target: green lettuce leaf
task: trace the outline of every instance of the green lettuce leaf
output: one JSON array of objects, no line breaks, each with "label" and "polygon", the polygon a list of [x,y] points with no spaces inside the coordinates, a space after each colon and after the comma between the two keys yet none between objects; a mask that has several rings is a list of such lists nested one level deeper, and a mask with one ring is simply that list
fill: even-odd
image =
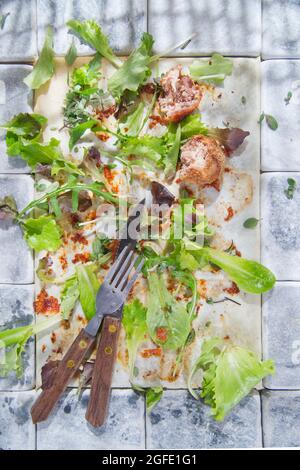
[{"label": "green lettuce leaf", "polygon": [[164,170],[166,178],[171,179],[175,177],[180,148],[181,140],[181,127],[180,123],[177,127],[176,132],[172,124],[170,127],[168,134],[168,142],[172,144],[168,152],[165,157],[165,168]]},{"label": "green lettuce leaf", "polygon": [[79,124],[72,128],[70,133],[69,148],[71,150],[72,150],[74,146],[83,135],[86,131],[86,130],[91,129],[91,130],[98,125],[98,121],[92,119],[85,122]]},{"label": "green lettuce leaf", "polygon": [[184,140],[199,134],[206,135],[208,134],[208,129],[205,124],[201,121],[201,115],[199,114],[192,114],[183,119],[180,124],[181,124],[181,139]]},{"label": "green lettuce leaf", "polygon": [[155,387],[147,388],[145,393],[146,397],[146,409],[147,413],[150,413],[156,404],[161,400],[163,393],[163,388],[159,386],[160,387]]},{"label": "green lettuce leaf", "polygon": [[216,85],[221,85],[226,77],[231,75],[233,70],[233,63],[231,59],[225,58],[221,55],[217,53],[212,55],[211,60],[196,59],[191,65],[189,70],[192,78],[197,81],[203,81],[208,83],[212,83]]},{"label": "green lettuce leaf", "polygon": [[45,250],[52,251],[56,251],[61,245],[61,230],[52,216],[43,215],[36,219],[30,218],[26,219],[22,224],[22,227],[24,232],[24,236],[29,246],[37,251]]},{"label": "green lettuce leaf", "polygon": [[126,333],[126,343],[128,351],[129,359],[129,367],[131,376],[133,373],[136,356],[139,344],[143,341],[147,332],[147,328],[146,317],[147,310],[139,300],[136,299],[132,302],[124,306],[122,322]]},{"label": "green lettuce leaf", "polygon": [[113,52],[109,44],[108,38],[103,32],[100,27],[96,22],[92,20],[87,20],[82,22],[72,19],[74,20],[70,20],[66,23],[70,30],[69,32],[73,34],[79,38],[82,42],[90,46],[98,52],[102,56],[114,65],[117,66],[119,65],[119,61]]},{"label": "green lettuce leaf", "polygon": [[116,100],[120,100],[120,99],[125,91],[137,92],[138,88],[151,76],[150,61],[152,54],[152,48],[154,41],[152,36],[148,33],[144,33],[141,40],[141,43],[137,49],[132,52],[128,58],[122,65],[108,80],[108,88]]},{"label": "green lettuce leaf", "polygon": [[66,281],[60,293],[61,303],[61,313],[62,319],[67,320],[70,316],[72,312],[79,297],[78,280],[76,274],[68,279]]},{"label": "green lettuce leaf", "polygon": [[75,61],[77,57],[77,49],[73,38],[70,46],[65,57],[65,61],[68,66],[71,66]]},{"label": "green lettuce leaf", "polygon": [[47,27],[45,41],[38,60],[33,69],[31,73],[24,79],[24,83],[31,89],[38,89],[50,79],[53,75],[55,71],[54,62],[53,39],[53,32],[51,27]]},{"label": "green lettuce leaf", "polygon": [[122,130],[126,129],[126,135],[133,136],[138,136],[142,127],[143,123],[144,112],[145,108],[145,104],[141,101],[133,112],[127,115],[126,119],[122,123]]},{"label": "green lettuce leaf", "polygon": [[191,326],[190,320],[186,304],[179,302],[170,294],[165,285],[164,281],[155,271],[151,271],[148,275],[149,290],[150,288],[147,315],[147,324],[149,333],[152,339],[155,343],[160,345],[165,349],[174,350],[183,346],[190,332]]},{"label": "green lettuce leaf", "polygon": [[130,136],[122,142],[120,151],[121,155],[126,156],[136,155],[137,156],[146,158],[156,164],[159,164],[163,157],[165,153],[165,147],[163,139],[156,137],[148,135],[138,137]]},{"label": "green lettuce leaf", "polygon": [[212,413],[216,420],[222,421],[232,408],[238,404],[266,375],[272,374],[276,371],[272,360],[262,361],[258,360],[252,352],[238,346],[225,344],[223,340],[219,338],[212,338],[203,342],[201,354],[192,369],[188,381],[188,388],[194,397],[198,398],[192,387],[192,381],[196,372],[201,369],[203,373],[202,389],[201,396],[206,404],[210,405],[212,409]]},{"label": "green lettuce leaf", "polygon": [[95,273],[96,267],[93,263],[88,265],[78,265],[76,268],[77,277],[78,281],[79,294],[79,298],[82,308],[87,320],[89,320],[95,315],[96,311],[96,295],[99,289],[100,284]]},{"label": "green lettuce leaf", "polygon": [[7,130],[6,138],[7,154],[10,156],[19,156],[21,151],[20,148],[23,144],[24,140],[32,142],[33,141],[40,140],[42,133],[43,127],[46,123],[48,119],[38,114],[20,113],[14,116],[11,120],[0,127]]},{"label": "green lettuce leaf", "polygon": [[10,372],[15,372],[18,378],[21,376],[23,371],[22,361],[22,357],[26,344],[31,336],[41,333],[58,324],[60,322],[55,318],[48,318],[47,320],[34,324],[1,331],[0,332],[0,377],[6,377]]},{"label": "green lettuce leaf", "polygon": [[204,248],[199,252],[203,255],[212,263],[218,266],[227,274],[229,278],[237,284],[239,288],[249,293],[258,294],[265,292],[273,288],[276,279],[273,273],[267,268],[258,262],[231,255],[211,248]]}]

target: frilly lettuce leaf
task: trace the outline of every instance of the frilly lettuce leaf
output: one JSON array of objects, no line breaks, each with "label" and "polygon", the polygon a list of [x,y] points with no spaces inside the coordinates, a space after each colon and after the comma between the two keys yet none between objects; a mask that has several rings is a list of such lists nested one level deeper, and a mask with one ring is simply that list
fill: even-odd
[{"label": "frilly lettuce leaf", "polygon": [[65,24],[70,28],[69,32],[73,34],[77,37],[84,43],[90,46],[97,51],[100,55],[104,57],[114,65],[118,65],[119,61],[113,52],[109,44],[108,38],[103,32],[100,27],[96,22],[92,20],[88,20],[81,22],[77,20],[72,19]]},{"label": "frilly lettuce leaf", "polygon": [[228,58],[224,58],[221,54],[214,53],[209,60],[198,59],[193,62],[190,67],[190,73],[192,78],[197,81],[201,81],[218,85],[221,85],[226,77],[231,75],[233,68],[233,64],[232,60]]},{"label": "frilly lettuce leaf", "polygon": [[212,338],[207,340],[203,344],[201,354],[191,371],[188,381],[188,387],[191,394],[196,398],[198,397],[192,386],[192,381],[195,374],[200,368],[203,372],[202,390],[201,396],[206,404],[210,405],[212,409],[212,413],[216,420],[222,421],[232,408],[236,405],[266,376],[275,372],[275,368],[273,360],[261,361],[250,351],[241,347],[232,345],[225,344],[223,340],[219,338]]},{"label": "frilly lettuce leaf", "polygon": [[24,236],[29,246],[37,251],[45,250],[52,251],[56,251],[60,247],[61,243],[61,230],[52,216],[43,215],[38,218],[29,218],[23,221],[22,226],[24,232]]},{"label": "frilly lettuce leaf", "polygon": [[137,92],[138,88],[151,76],[150,61],[152,54],[152,48],[154,41],[152,36],[148,33],[144,33],[141,40],[141,43],[138,48],[133,51],[128,58],[122,65],[108,80],[108,87],[111,93],[118,102],[125,91]]}]

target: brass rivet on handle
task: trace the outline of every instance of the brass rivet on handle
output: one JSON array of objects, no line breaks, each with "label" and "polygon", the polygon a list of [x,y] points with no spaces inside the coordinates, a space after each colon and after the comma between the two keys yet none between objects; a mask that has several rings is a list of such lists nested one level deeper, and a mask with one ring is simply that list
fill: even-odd
[{"label": "brass rivet on handle", "polygon": [[83,340],[81,340],[79,344],[79,347],[82,349],[86,349],[87,347],[87,342]]},{"label": "brass rivet on handle", "polygon": [[75,364],[76,363],[72,360],[68,360],[67,365],[67,367],[71,369],[72,368],[74,368]]},{"label": "brass rivet on handle", "polygon": [[115,333],[117,329],[115,325],[114,324],[110,324],[109,327],[109,332],[111,333]]},{"label": "brass rivet on handle", "polygon": [[104,351],[106,355],[111,355],[112,353],[112,348],[110,346],[106,346],[108,347],[105,347]]}]

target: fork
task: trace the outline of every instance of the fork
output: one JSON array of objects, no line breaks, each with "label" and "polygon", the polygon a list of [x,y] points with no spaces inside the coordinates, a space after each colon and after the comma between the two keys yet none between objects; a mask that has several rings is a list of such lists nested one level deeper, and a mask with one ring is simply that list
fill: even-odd
[{"label": "fork", "polygon": [[[138,256],[133,253],[131,246],[126,246],[120,254],[109,270],[106,277],[97,294],[96,301],[96,314],[90,321],[86,327],[82,329],[70,347],[58,366],[54,381],[47,389],[43,390],[31,409],[31,414],[33,423],[41,422],[47,419],[60,397],[66,389],[69,383],[79,369],[81,365],[85,363],[93,351],[96,344],[96,340],[98,332],[104,316],[103,328],[96,359],[98,369],[100,372],[100,379],[104,376],[105,390],[110,389],[114,362],[116,355],[116,350],[118,335],[121,324],[121,318],[114,317],[120,308],[124,303],[145,261],[141,260],[135,270],[134,274],[132,274],[133,268],[136,263]],[[108,403],[109,394],[106,393],[106,399]],[[112,338],[112,342],[109,346],[108,343]],[[103,360],[102,366],[100,359]],[[106,354],[109,350],[110,354]]]}]

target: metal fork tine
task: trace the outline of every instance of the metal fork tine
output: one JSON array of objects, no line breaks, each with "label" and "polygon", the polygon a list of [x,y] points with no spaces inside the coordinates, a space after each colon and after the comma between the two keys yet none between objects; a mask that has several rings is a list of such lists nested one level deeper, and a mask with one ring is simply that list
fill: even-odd
[{"label": "metal fork tine", "polygon": [[[132,260],[130,264],[124,264],[124,270],[122,265],[122,271],[121,269],[115,279],[118,289],[122,289],[123,284],[124,286],[124,282],[127,283],[128,277],[134,266],[138,257],[137,255],[134,255]],[[118,280],[117,278],[118,276]]]},{"label": "metal fork tine", "polygon": [[138,276],[144,264],[145,260],[143,259],[142,259],[136,269],[134,274],[130,279],[124,289],[124,285],[123,287],[123,293],[125,296],[125,298],[130,291]]},{"label": "metal fork tine", "polygon": [[129,255],[128,249],[130,252],[130,247],[128,246],[126,246],[121,252],[115,261],[110,268],[106,276],[105,281],[107,281],[109,283],[122,266],[124,261],[126,261],[126,253],[128,253]]}]

